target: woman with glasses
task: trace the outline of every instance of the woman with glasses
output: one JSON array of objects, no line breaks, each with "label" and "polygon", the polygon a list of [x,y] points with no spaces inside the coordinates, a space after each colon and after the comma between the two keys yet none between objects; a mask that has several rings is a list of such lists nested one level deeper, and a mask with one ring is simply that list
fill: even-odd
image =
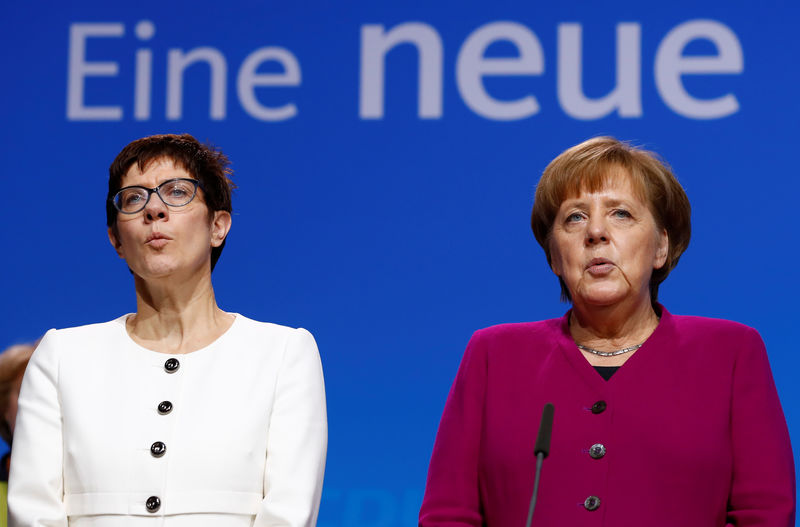
[{"label": "woman with glasses", "polygon": [[105,323],[48,332],[33,355],[21,390],[9,489],[9,524],[18,527],[160,526],[177,527],[313,526],[316,522],[326,455],[327,425],[322,371],[315,341],[308,331],[254,321],[218,308],[210,277],[231,226],[231,188],[227,156],[185,135],[160,135],[136,140],[124,148],[111,165],[107,206],[108,239],[133,274],[137,311]]}]

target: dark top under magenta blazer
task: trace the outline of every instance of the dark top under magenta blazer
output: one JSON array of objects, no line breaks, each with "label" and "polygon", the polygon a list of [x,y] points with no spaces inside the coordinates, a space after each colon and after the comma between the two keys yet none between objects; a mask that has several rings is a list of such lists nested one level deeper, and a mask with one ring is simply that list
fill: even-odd
[{"label": "dark top under magenta blazer", "polygon": [[729,524],[744,527],[793,527],[795,508],[794,466],[789,437],[762,340],[754,329],[730,321],[671,315],[664,309],[658,327],[641,348],[606,382],[578,351],[568,331],[568,317],[538,322],[501,325],[475,332],[467,348],[445,406],[434,446],[420,518],[420,526],[460,526],[525,527],[535,470],[534,445],[544,403],[553,402],[555,410],[550,456],[544,461],[533,527],[723,527]]}]

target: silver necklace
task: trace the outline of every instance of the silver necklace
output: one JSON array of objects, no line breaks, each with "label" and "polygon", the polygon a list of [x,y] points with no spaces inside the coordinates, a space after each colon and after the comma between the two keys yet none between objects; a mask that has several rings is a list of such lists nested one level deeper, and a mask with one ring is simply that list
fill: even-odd
[{"label": "silver necklace", "polygon": [[601,351],[576,343],[577,346],[580,350],[588,352],[592,354],[604,357],[610,357],[619,355],[633,351],[639,349],[643,344],[643,343],[611,352],[607,352]]}]

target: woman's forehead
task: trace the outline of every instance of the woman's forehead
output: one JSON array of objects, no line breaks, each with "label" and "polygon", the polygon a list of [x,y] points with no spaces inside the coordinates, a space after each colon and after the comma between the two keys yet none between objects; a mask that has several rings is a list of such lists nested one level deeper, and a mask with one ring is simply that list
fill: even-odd
[{"label": "woman's forehead", "polygon": [[577,198],[585,194],[602,192],[609,190],[627,188],[640,200],[646,201],[646,190],[643,182],[632,174],[627,168],[617,165],[612,165],[593,171],[569,175],[562,189],[561,201]]},{"label": "woman's forehead", "polygon": [[181,172],[173,177],[187,177],[188,172],[179,162],[167,156],[161,156],[142,160],[138,160],[130,165],[128,169],[122,177],[123,186],[125,186],[125,182],[133,179],[137,179],[151,171],[168,172]]}]

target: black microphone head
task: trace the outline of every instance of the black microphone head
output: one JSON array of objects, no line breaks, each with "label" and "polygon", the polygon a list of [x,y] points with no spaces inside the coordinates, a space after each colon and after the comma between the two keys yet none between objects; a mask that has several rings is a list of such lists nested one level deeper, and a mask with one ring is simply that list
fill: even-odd
[{"label": "black microphone head", "polygon": [[549,453],[551,440],[554,412],[554,405],[551,403],[546,403],[543,408],[543,410],[540,425],[536,440],[534,451],[534,455],[542,454],[546,458]]}]

